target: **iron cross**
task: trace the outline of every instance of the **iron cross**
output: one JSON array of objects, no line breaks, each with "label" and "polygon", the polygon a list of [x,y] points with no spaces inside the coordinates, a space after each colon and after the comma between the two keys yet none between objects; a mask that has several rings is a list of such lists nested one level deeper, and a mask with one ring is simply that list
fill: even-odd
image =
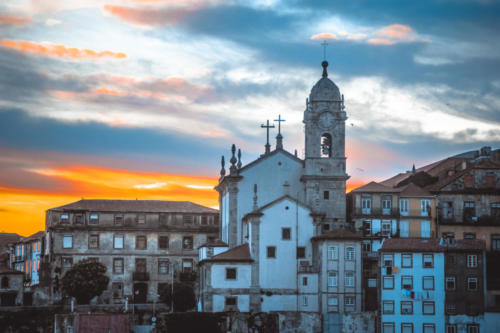
[{"label": "iron cross", "polygon": [[276,119],[273,121],[278,122],[278,134],[282,133],[281,132],[281,126],[280,128],[281,122],[285,122],[287,120],[281,119],[281,116],[279,115],[278,119]]},{"label": "iron cross", "polygon": [[262,128],[266,128],[267,134],[267,139],[266,144],[269,145],[269,129],[271,128],[275,128],[275,127],[274,123],[273,125],[269,125],[269,120],[267,120],[267,125],[262,124],[261,127]]},{"label": "iron cross", "polygon": [[323,46],[323,50],[324,60],[326,60],[326,49],[328,45],[328,44],[325,39],[321,45]]}]

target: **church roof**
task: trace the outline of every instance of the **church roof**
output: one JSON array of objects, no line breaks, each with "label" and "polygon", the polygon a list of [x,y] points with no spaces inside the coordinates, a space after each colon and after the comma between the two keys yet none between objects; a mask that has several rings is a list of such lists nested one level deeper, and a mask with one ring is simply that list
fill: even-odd
[{"label": "church roof", "polygon": [[323,61],[322,65],[323,67],[323,77],[312,87],[310,95],[309,100],[314,102],[315,101],[341,101],[341,97],[339,89],[334,82],[329,79],[328,80],[326,68],[329,62]]},{"label": "church roof", "polygon": [[121,200],[99,199],[82,199],[82,200],[55,208],[51,210],[75,210],[92,211],[115,212],[165,212],[188,213],[218,213],[218,210],[203,206],[187,201],[172,201],[150,200]]},{"label": "church roof", "polygon": [[344,228],[339,228],[334,230],[327,233],[312,237],[312,240],[359,240],[361,237],[361,235]]},{"label": "church roof", "polygon": [[242,173],[241,172],[273,156],[279,154],[277,153],[281,153],[295,161],[298,162],[303,165],[304,161],[294,155],[283,149],[275,149],[275,150],[267,154],[262,155],[257,159],[244,166],[240,169],[239,170],[240,175]]},{"label": "church roof", "polygon": [[214,256],[210,259],[207,259],[207,261],[226,261],[233,262],[231,261],[246,262],[253,262],[250,252],[248,243],[244,243],[244,244],[237,246],[219,254]]}]

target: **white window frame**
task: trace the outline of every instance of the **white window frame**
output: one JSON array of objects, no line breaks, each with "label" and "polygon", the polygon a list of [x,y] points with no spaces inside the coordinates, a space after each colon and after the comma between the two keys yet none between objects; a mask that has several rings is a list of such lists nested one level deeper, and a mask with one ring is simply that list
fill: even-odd
[{"label": "white window frame", "polygon": [[354,287],[355,285],[355,276],[353,271],[345,271],[344,274],[344,287]]},{"label": "white window frame", "polygon": [[405,216],[409,216],[409,199],[400,199],[399,201],[400,211],[400,215]]},{"label": "white window frame", "polygon": [[355,260],[355,250],[354,246],[347,246],[345,249],[345,260],[347,260],[351,261]]},{"label": "white window frame", "polygon": [[476,255],[467,255],[467,267],[470,268],[476,268],[478,265],[478,256]]},{"label": "white window frame", "polygon": [[328,249],[328,260],[338,260],[338,247],[336,246],[329,246]]},{"label": "white window frame", "polygon": [[355,301],[356,303],[355,296],[351,295],[346,295],[348,296],[344,296],[344,305],[347,306],[355,306]]},{"label": "white window frame", "polygon": [[420,202],[420,210],[421,216],[430,216],[432,207],[431,204],[431,200],[427,199],[421,199]]},{"label": "white window frame", "polygon": [[338,275],[337,271],[328,271],[328,287],[337,287],[338,285]]},{"label": "white window frame", "polygon": [[382,301],[383,305],[382,310],[383,314],[394,314],[395,312],[395,305],[394,301]]}]

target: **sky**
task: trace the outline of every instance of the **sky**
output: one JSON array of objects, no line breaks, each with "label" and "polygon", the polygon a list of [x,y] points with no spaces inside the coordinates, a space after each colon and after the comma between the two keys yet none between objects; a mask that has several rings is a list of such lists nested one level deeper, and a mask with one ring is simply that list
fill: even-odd
[{"label": "sky", "polygon": [[398,173],[456,154],[485,146],[500,147],[500,2],[492,0],[380,1],[214,0],[5,0],[0,3],[0,232],[15,232],[25,236],[45,228],[45,210],[85,198],[188,200],[212,207],[218,206],[217,194],[213,189],[218,180],[221,155],[229,161],[231,143],[242,149],[242,163],[249,163],[264,152],[265,132],[260,125],[281,115],[285,149],[304,155],[303,112],[310,89],[321,76],[325,40],[329,75],[344,95],[347,115],[346,132],[348,190],[373,180],[382,180]]}]

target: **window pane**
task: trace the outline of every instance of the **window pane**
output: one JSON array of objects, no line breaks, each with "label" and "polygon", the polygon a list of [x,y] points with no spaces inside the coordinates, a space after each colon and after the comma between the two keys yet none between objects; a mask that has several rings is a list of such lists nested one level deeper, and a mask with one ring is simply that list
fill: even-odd
[{"label": "window pane", "polygon": [[64,236],[63,239],[63,248],[72,248],[72,236]]},{"label": "window pane", "polygon": [[124,240],[123,236],[115,236],[114,241],[114,248],[118,249],[122,249],[124,246]]}]

